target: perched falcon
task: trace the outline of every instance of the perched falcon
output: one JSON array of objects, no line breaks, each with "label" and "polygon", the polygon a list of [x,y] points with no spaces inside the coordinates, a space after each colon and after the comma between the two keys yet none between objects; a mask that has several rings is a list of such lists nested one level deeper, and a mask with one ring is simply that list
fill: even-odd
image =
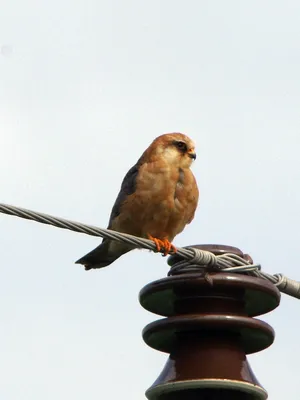
[{"label": "perched falcon", "polygon": [[[145,151],[137,162],[127,173],[122,183],[120,191],[111,212],[108,228],[114,230],[153,240],[159,252],[162,248],[165,254],[177,250],[171,243],[176,235],[183,231],[184,227],[193,220],[198,201],[199,194],[197,184],[194,176],[190,169],[192,161],[196,159],[195,146],[191,139],[182,133],[171,133],[158,136]],[[108,239],[103,239],[102,243],[96,248],[76,262],[84,265],[86,270],[101,268],[107,266],[124,254],[133,249],[130,245]]]}]

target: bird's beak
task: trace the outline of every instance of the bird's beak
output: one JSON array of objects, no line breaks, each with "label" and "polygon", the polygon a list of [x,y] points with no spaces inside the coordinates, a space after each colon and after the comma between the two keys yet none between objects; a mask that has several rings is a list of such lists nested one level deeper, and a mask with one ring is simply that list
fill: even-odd
[{"label": "bird's beak", "polygon": [[188,152],[188,156],[192,159],[195,160],[196,158],[196,153],[192,152]]}]

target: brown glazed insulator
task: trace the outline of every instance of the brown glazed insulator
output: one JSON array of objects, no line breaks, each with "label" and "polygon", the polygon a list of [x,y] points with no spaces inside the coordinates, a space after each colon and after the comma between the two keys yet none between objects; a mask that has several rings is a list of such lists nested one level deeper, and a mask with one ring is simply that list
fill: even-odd
[{"label": "brown glazed insulator", "polygon": [[[245,355],[263,350],[272,344],[274,339],[274,331],[268,324],[253,317],[269,312],[278,306],[280,301],[280,293],[276,287],[267,280],[236,273],[211,272],[208,279],[200,273],[184,273],[159,280],[149,284],[140,291],[140,303],[144,308],[165,318],[148,324],[143,331],[143,339],[150,347],[171,354],[162,372],[152,386],[147,390],[146,395],[149,400],[214,400],[218,399],[245,400],[267,400],[267,393],[259,383],[253,373]],[[251,260],[250,256],[244,254],[238,249],[227,246],[215,245],[197,245],[192,247],[210,251],[217,255],[230,252]],[[170,256],[169,265],[180,261],[180,256]]]}]

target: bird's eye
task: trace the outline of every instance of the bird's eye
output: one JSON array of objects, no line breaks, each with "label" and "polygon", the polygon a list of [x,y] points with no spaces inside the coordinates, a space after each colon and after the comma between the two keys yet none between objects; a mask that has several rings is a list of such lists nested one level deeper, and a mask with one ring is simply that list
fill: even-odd
[{"label": "bird's eye", "polygon": [[178,148],[179,149],[182,151],[186,151],[187,150],[187,146],[186,146],[185,142],[179,141],[175,143],[177,144],[176,145]]}]

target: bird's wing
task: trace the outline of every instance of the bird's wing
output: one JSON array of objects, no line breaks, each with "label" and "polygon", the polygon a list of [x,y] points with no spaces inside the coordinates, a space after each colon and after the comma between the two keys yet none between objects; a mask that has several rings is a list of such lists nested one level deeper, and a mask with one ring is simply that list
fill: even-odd
[{"label": "bird's wing", "polygon": [[[132,246],[123,243],[117,242],[104,238],[101,244],[96,248],[75,262],[77,263],[85,265],[86,270],[105,267],[113,262],[122,255],[131,250],[132,250]],[[128,171],[123,180],[120,191],[112,209],[108,225],[108,229],[112,229],[114,219],[120,215],[120,208],[122,204],[130,194],[134,193],[136,188],[136,179],[139,169],[139,164],[137,163]]]},{"label": "bird's wing", "polygon": [[198,204],[199,196],[199,191],[196,180],[192,172],[190,170],[191,181],[189,195],[189,199],[186,210],[186,215],[187,219],[186,223],[189,224],[194,218],[195,212]]},{"label": "bird's wing", "polygon": [[125,176],[122,182],[120,191],[113,206],[110,216],[108,227],[109,230],[112,226],[113,221],[116,217],[120,215],[120,208],[122,204],[127,197],[128,196],[134,193],[136,189],[136,179],[139,172],[139,170],[140,164],[138,163],[131,168],[130,169]]}]

